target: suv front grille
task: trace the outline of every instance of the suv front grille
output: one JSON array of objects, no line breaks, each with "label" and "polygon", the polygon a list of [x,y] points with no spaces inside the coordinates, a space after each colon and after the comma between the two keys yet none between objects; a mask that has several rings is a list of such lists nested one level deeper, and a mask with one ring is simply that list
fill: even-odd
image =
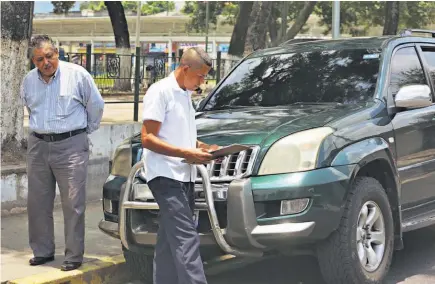
[{"label": "suv front grille", "polygon": [[[259,147],[255,146],[250,149],[243,151],[215,160],[210,163],[205,165],[207,168],[210,178],[211,182],[218,182],[231,181],[235,179],[247,176],[251,173],[253,165],[259,149]],[[202,180],[198,172],[196,180],[197,183],[201,183]]]}]

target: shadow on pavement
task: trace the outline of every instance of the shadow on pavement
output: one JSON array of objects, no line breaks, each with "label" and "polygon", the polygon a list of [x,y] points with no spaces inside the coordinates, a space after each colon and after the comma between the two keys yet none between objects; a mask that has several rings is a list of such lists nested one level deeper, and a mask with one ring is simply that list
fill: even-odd
[{"label": "shadow on pavement", "polygon": [[[324,284],[316,258],[309,256],[300,256],[296,257],[279,257],[263,261],[235,270],[227,271],[219,275],[208,278],[210,284],[318,284]],[[431,284],[435,283],[435,226],[404,234],[405,249],[401,251],[396,251],[393,260],[392,266],[386,280],[388,284],[398,283],[415,284]]]},{"label": "shadow on pavement", "polygon": [[403,251],[397,251],[393,259],[393,263],[387,281],[388,284],[399,283],[414,283],[418,284],[431,283],[435,283],[435,226],[430,227],[403,234],[405,247]]}]

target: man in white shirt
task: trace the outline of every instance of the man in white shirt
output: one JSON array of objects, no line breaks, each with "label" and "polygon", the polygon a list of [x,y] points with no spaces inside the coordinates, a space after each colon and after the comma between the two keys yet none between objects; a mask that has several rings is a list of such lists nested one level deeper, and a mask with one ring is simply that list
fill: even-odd
[{"label": "man in white shirt", "polygon": [[[207,283],[199,250],[199,239],[193,217],[194,211],[194,183],[196,176],[196,169],[193,163],[207,163],[212,157],[209,151],[217,149],[218,145],[208,145],[197,140],[195,113],[191,99],[191,93],[195,90],[204,82],[204,78],[211,69],[212,61],[206,52],[199,48],[190,48],[184,52],[179,67],[167,77],[152,85],[147,92],[143,100],[143,122],[141,138],[144,149],[145,172],[148,185],[154,197],[160,208],[159,227],[154,257],[154,284],[202,284]],[[184,158],[190,163],[182,163]]]}]

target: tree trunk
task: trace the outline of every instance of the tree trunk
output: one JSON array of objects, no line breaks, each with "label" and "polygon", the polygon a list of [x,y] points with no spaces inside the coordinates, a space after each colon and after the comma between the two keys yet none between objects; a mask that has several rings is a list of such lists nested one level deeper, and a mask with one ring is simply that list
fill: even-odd
[{"label": "tree trunk", "polygon": [[254,3],[250,17],[251,23],[249,27],[245,44],[245,54],[248,54],[252,52],[257,50],[266,48],[266,42],[268,27],[269,19],[271,12],[273,2],[269,1],[259,1]]},{"label": "tree trunk", "polygon": [[269,47],[274,47],[281,43],[286,34],[287,30],[288,22],[287,24],[288,18],[289,2],[287,1],[283,1],[279,4],[281,4],[281,22],[279,30],[277,28],[276,19],[274,19],[273,14],[272,12],[270,19],[269,30],[270,40]]},{"label": "tree trunk", "polygon": [[119,62],[116,66],[120,67],[117,71],[119,75],[118,79],[115,80],[114,86],[114,90],[121,91],[131,91],[132,67],[131,49],[130,42],[130,38],[127,21],[125,16],[124,9],[120,1],[105,1],[105,6],[106,5],[111,22],[114,33],[115,38],[115,42],[117,50],[117,55],[119,55]]},{"label": "tree trunk", "polygon": [[273,16],[269,17],[269,21],[268,26],[269,32],[270,42],[276,42],[278,39],[278,31],[277,27],[276,20]]},{"label": "tree trunk", "polygon": [[291,28],[290,28],[282,42],[292,39],[298,34],[305,24],[312,13],[317,2],[315,1],[306,1],[304,6],[302,10],[300,11]]},{"label": "tree trunk", "polygon": [[385,5],[385,20],[383,32],[383,35],[396,35],[398,27],[399,21],[400,6],[400,2],[398,1],[387,1]]},{"label": "tree trunk", "polygon": [[232,35],[228,52],[229,55],[237,56],[241,56],[243,55],[246,38],[249,25],[249,17],[246,15],[250,15],[252,10],[253,5],[254,1],[239,1],[239,11]]},{"label": "tree trunk", "polygon": [[24,136],[23,125],[24,107],[20,95],[20,87],[23,79],[27,72],[30,65],[28,56],[29,46],[29,42],[32,32],[32,28],[33,10],[34,2],[30,1],[21,2],[17,1],[6,1],[1,3],[1,72],[2,76],[1,85],[1,118],[0,123],[1,129],[2,161],[6,161],[12,158],[25,154],[24,146],[25,148],[26,140]]}]

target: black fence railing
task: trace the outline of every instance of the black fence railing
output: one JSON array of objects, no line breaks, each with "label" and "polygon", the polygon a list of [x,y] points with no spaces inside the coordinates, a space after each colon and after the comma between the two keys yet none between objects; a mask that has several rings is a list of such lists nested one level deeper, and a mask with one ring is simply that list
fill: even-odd
[{"label": "black fence railing", "polygon": [[[91,53],[91,46],[87,45],[87,53],[67,53],[63,60],[80,65],[87,69],[92,75],[101,93],[104,94],[112,93],[129,95],[134,95],[134,101],[107,101],[106,103],[134,103],[134,120],[138,122],[138,113],[139,97],[140,93],[144,93],[148,87],[157,81],[169,75],[179,64],[182,54],[175,55],[174,52],[171,56],[158,54],[158,55],[149,54],[142,55],[140,48],[136,48],[136,54]],[[216,57],[212,59],[212,69],[206,78],[206,82],[212,86],[220,81],[240,60],[230,59],[223,59],[219,51]]]}]

